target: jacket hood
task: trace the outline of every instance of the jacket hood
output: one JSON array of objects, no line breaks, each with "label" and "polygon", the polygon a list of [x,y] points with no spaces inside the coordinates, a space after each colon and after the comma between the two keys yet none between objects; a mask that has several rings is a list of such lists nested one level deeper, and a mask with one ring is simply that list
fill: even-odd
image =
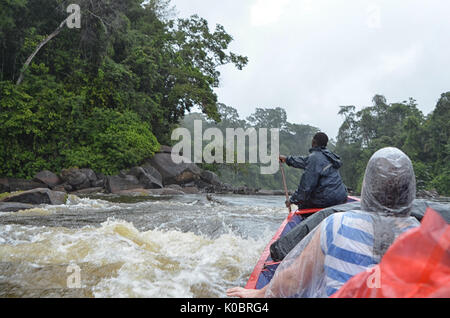
[{"label": "jacket hood", "polygon": [[384,148],[374,154],[368,163],[363,183],[361,198],[361,206],[363,211],[381,213],[399,216],[406,216],[410,214],[413,202],[416,195],[416,181],[412,163],[409,157],[397,148]]},{"label": "jacket hood", "polygon": [[328,160],[333,166],[336,169],[340,169],[342,166],[342,162],[340,157],[327,149],[328,148],[323,148],[317,147],[319,148],[313,148],[312,147],[311,152],[316,151],[320,151]]}]

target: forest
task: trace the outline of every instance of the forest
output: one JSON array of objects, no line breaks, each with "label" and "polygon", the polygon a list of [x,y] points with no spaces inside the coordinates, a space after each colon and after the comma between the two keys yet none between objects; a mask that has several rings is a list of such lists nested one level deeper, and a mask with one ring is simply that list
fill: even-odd
[{"label": "forest", "polygon": [[[194,120],[202,120],[205,128],[216,127],[220,129],[257,127],[280,128],[280,153],[285,154],[308,155],[312,136],[321,129],[305,124],[287,122],[287,112],[281,107],[262,106],[246,119],[240,118],[237,109],[220,103],[214,89],[220,85],[220,67],[230,63],[240,71],[248,64],[248,57],[229,51],[233,37],[220,25],[211,28],[206,20],[196,15],[186,19],[176,18],[167,0],[152,0],[144,3],[140,0],[113,1],[109,0],[7,0],[0,3],[0,177],[32,178],[35,173],[44,169],[57,172],[69,167],[89,168],[110,176],[138,164],[158,151],[160,146],[173,144],[170,138],[173,129],[180,126],[191,129]],[[370,105],[336,106],[336,120],[343,121],[338,135],[330,144],[330,148],[342,157],[344,164],[341,173],[348,188],[360,192],[366,164],[373,153],[382,147],[393,146],[402,149],[413,160],[419,189],[436,189],[440,194],[450,196],[450,91],[441,95],[433,112],[426,115],[421,112],[415,100],[390,103],[381,95],[375,95]],[[203,164],[203,168],[216,171],[224,181],[237,186],[246,185],[253,188],[282,189],[281,173],[271,176],[260,175],[257,165],[239,164],[231,165]],[[67,28],[64,23],[68,16],[66,8],[75,2],[82,8],[81,28]],[[289,189],[295,189],[301,176],[301,170],[287,169]],[[202,113],[190,113],[199,108]]]},{"label": "forest", "polygon": [[[169,1],[153,0],[143,3],[139,0],[123,0],[119,1],[101,0],[92,1],[84,0],[10,0],[0,2],[0,176],[27,178],[44,169],[57,172],[66,167],[87,167],[107,175],[138,164],[145,158],[151,157],[161,145],[170,142],[170,133],[187,111],[197,105],[209,118],[220,120],[217,109],[218,97],[213,91],[219,84],[219,67],[230,63],[241,69],[247,64],[248,58],[228,51],[228,46],[233,39],[220,24],[211,29],[206,20],[195,15],[186,19],[173,18]],[[80,6],[82,15],[80,28],[67,28],[63,22],[68,18],[67,7],[74,3]]]},{"label": "forest", "polygon": [[[354,193],[360,194],[366,166],[371,156],[378,150],[385,147],[396,147],[404,151],[412,160],[416,175],[418,190],[435,190],[442,195],[450,196],[450,92],[441,95],[434,111],[426,116],[419,110],[416,101],[411,98],[407,101],[389,104],[383,95],[375,95],[370,106],[360,106],[358,112],[356,106],[341,106],[338,114],[344,119],[336,140],[330,138],[329,149],[337,153],[344,162],[340,172],[347,187]],[[186,115],[180,125],[187,128],[193,133],[193,120],[202,120],[204,129],[215,127],[224,132],[227,127],[258,128],[280,128],[280,154],[308,156],[312,138],[320,129],[309,125],[288,123],[286,111],[282,108],[256,108],[256,112],[244,120],[240,118],[237,110],[219,103],[219,113],[223,121],[218,124],[199,113]],[[234,185],[274,190],[283,188],[281,173],[268,176],[261,175],[257,165],[243,164],[225,165],[205,165],[205,167],[215,171],[226,181]],[[286,174],[289,190],[295,190],[303,173],[299,170],[286,167]]]}]

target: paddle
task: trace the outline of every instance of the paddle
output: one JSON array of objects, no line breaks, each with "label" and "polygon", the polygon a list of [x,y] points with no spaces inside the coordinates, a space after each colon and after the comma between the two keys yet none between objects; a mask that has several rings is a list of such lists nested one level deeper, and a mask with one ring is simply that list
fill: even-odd
[{"label": "paddle", "polygon": [[[280,167],[282,175],[283,183],[286,196],[286,202],[289,201],[289,192],[287,186],[286,178],[283,164],[280,160]],[[289,213],[293,212],[291,206],[288,207]]]}]

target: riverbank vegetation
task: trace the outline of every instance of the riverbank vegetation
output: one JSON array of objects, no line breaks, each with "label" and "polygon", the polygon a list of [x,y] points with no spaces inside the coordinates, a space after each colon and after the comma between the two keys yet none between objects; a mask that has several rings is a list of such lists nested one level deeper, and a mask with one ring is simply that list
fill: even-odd
[{"label": "riverbank vegetation", "polygon": [[[141,0],[110,1],[106,0],[10,0],[0,2],[0,177],[32,178],[38,171],[47,170],[57,172],[70,167],[89,168],[106,175],[113,175],[124,169],[136,166],[159,150],[161,144],[171,145],[171,131],[180,125],[193,130],[193,120],[202,120],[204,129],[217,127],[224,133],[226,128],[280,128],[280,153],[307,155],[313,135],[321,129],[304,124],[290,123],[283,108],[258,108],[246,119],[240,118],[236,109],[219,103],[215,90],[219,85],[221,65],[232,64],[238,69],[245,68],[248,58],[229,51],[228,47],[233,39],[220,24],[211,29],[206,20],[198,16],[182,19],[176,17],[168,0],[152,0],[142,4]],[[395,146],[406,152],[413,161],[420,189],[435,189],[443,195],[450,195],[450,92],[442,94],[432,114],[424,115],[414,100],[390,103],[381,95],[375,96],[371,105],[342,106],[339,113],[343,122],[336,140],[330,143],[330,148],[339,154],[345,163],[341,173],[348,187],[359,193],[366,164],[373,153],[382,147]],[[259,165],[207,165],[202,167],[218,172],[223,181],[238,186],[267,189],[282,189],[281,174],[261,175]],[[79,4],[82,12],[80,28],[68,28],[62,23],[68,16],[66,9],[72,3]],[[287,168],[288,187],[295,190],[300,179],[301,171]],[[203,113],[187,114],[195,107]]]},{"label": "riverbank vegetation", "polygon": [[[218,120],[217,97],[213,89],[219,85],[219,67],[230,63],[241,69],[247,64],[247,57],[227,51],[232,38],[220,24],[211,29],[206,20],[194,15],[186,20],[174,17],[168,0],[152,0],[143,5],[141,0],[110,1],[106,0],[89,1],[85,0],[13,0],[0,2],[0,176],[27,178],[42,170],[58,171],[73,166],[88,167],[105,174],[114,174],[121,170],[138,164],[144,159],[152,156],[162,144],[169,142],[171,131],[183,115],[196,105],[210,118]],[[62,22],[70,15],[65,11],[70,4],[79,4],[81,9],[81,28],[68,28]]]},{"label": "riverbank vegetation", "polygon": [[411,98],[407,101],[393,103],[389,103],[384,96],[376,95],[371,106],[364,107],[358,112],[355,106],[341,106],[340,114],[344,120],[338,135],[336,147],[336,152],[340,154],[345,164],[341,171],[347,186],[360,192],[366,165],[371,156],[379,149],[386,147],[396,147],[404,151],[412,160],[416,175],[418,189],[427,190],[435,189],[442,195],[450,196],[450,91],[441,95],[433,112],[425,116],[418,108],[416,101]]},{"label": "riverbank vegetation", "polygon": [[[341,156],[344,164],[340,171],[346,185],[354,193],[360,193],[366,166],[370,158],[375,152],[384,147],[396,147],[403,150],[413,161],[419,190],[436,190],[442,195],[450,196],[450,92],[441,95],[434,111],[428,115],[424,115],[418,108],[417,102],[413,99],[399,103],[389,103],[384,96],[376,95],[372,100],[373,105],[365,107],[348,106],[341,106],[339,114],[343,119],[337,138],[329,143],[329,148]],[[203,129],[219,128],[225,136],[225,128],[280,128],[280,154],[306,156],[309,152],[312,138],[320,129],[309,125],[289,123],[284,108],[257,108],[254,114],[245,119],[240,118],[237,109],[221,104],[218,111],[223,121],[218,124],[201,114],[189,114],[181,121],[181,126],[188,128],[194,135],[194,120],[203,120]],[[224,181],[234,185],[276,190],[282,188],[281,172],[275,175],[265,176],[260,174],[259,165],[242,164],[240,165],[204,165],[208,168],[217,172]],[[302,171],[287,167],[287,179],[289,190],[297,189]]]}]

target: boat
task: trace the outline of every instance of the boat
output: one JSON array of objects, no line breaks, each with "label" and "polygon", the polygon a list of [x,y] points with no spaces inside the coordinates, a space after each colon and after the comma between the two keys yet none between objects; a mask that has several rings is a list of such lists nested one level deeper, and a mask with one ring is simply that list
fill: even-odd
[{"label": "boat", "polygon": [[[256,289],[260,290],[269,284],[281,262],[274,261],[271,256],[270,247],[281,238],[285,236],[308,217],[325,209],[303,209],[291,212],[289,214],[264,250],[250,277],[245,288],[248,289]],[[349,197],[347,203],[355,202],[360,200],[354,197]]]}]

